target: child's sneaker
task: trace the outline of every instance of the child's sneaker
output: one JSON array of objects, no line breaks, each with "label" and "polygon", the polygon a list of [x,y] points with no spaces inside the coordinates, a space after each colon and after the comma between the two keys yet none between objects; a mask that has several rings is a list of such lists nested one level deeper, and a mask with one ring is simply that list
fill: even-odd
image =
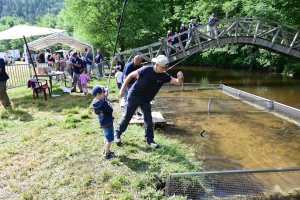
[{"label": "child's sneaker", "polygon": [[110,152],[108,153],[106,153],[104,157],[105,160],[109,160],[115,157],[115,155]]},{"label": "child's sneaker", "polygon": [[[103,153],[105,156],[106,152],[105,154],[105,149],[103,149]],[[113,154],[114,156],[115,154],[115,153],[111,151],[109,153]]]}]

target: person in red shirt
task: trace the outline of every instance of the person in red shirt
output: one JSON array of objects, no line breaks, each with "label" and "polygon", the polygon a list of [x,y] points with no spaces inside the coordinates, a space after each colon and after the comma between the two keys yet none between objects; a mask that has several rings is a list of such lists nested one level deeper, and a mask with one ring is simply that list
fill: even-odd
[{"label": "person in red shirt", "polygon": [[[167,34],[167,44],[168,46],[172,46],[172,34],[170,30],[169,30]],[[171,48],[168,47],[167,49],[167,53],[169,56],[171,52]]]}]

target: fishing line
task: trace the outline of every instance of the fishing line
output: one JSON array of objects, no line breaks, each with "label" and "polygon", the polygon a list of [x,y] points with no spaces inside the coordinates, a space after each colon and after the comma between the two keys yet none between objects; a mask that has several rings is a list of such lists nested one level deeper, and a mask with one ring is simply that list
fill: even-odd
[{"label": "fishing line", "polygon": [[[189,55],[176,63],[174,65],[170,67],[166,70],[164,71],[167,71],[171,69],[177,65],[181,62],[188,58],[194,54],[199,52],[200,51],[195,51],[195,52]],[[208,44],[204,46],[202,46],[202,51],[203,49],[204,48],[208,46]]]},{"label": "fishing line", "polygon": [[[189,55],[176,63],[172,66],[170,67],[166,70],[164,71],[167,71],[171,69],[180,63],[194,54],[199,52],[200,51],[195,51],[195,52]],[[181,88],[181,92],[183,92],[183,86],[184,84],[182,80]],[[201,47],[203,48],[207,46],[208,46],[208,44],[204,46]],[[183,97],[183,94],[182,95]]]},{"label": "fishing line", "polygon": [[[107,88],[109,89],[111,76],[113,64],[114,59],[116,52],[116,48],[119,37],[121,26],[124,13],[126,5],[126,4],[128,0],[124,0],[123,5],[123,6],[119,22],[117,35],[114,48],[112,63],[110,69],[109,75]],[[110,91],[107,91],[107,95],[108,97],[108,92]]]}]

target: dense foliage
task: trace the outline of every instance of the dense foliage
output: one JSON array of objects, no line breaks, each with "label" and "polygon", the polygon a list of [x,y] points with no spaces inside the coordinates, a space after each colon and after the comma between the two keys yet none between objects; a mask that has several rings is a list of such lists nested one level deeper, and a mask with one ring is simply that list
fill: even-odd
[{"label": "dense foliage", "polygon": [[56,15],[60,12],[62,5],[63,0],[0,0],[0,15],[1,17],[8,16],[18,17],[23,19],[29,23],[34,24],[36,20],[39,16],[43,16],[46,14],[51,14]]},{"label": "dense foliage", "polygon": [[[120,32],[117,49],[126,50],[159,41],[165,37],[167,30],[178,31],[181,24],[188,24],[191,18],[194,18],[197,23],[202,24],[207,23],[208,18],[213,11],[219,19],[242,17],[256,17],[274,20],[298,28],[300,19],[298,1],[294,0],[215,0],[208,1],[200,0],[153,0],[149,1],[139,0],[126,0],[126,5],[121,27]],[[123,5],[125,0],[116,0],[112,1],[102,0],[65,0],[62,7],[61,0],[50,0],[46,1],[26,0],[18,1],[4,0],[0,0],[0,15],[7,17],[0,21],[0,30],[7,28],[19,23],[20,18],[31,24],[40,26],[61,28],[65,30],[74,37],[94,45],[95,49],[99,48],[107,55],[112,54],[115,42]],[[298,61],[248,45],[227,45],[213,48],[195,55],[184,61],[183,64],[192,65],[209,65],[222,67],[259,68],[275,66],[281,71],[285,66],[290,72]],[[294,72],[298,72],[296,66]]]}]

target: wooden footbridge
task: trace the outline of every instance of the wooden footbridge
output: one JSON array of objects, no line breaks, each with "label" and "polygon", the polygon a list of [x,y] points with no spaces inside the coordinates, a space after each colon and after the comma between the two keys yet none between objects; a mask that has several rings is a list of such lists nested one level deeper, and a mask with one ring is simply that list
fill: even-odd
[{"label": "wooden footbridge", "polygon": [[[217,36],[207,32],[207,24],[201,25],[191,30],[184,32],[191,35],[191,37],[182,41],[180,36],[174,36],[173,39],[178,38],[178,43],[171,46],[167,45],[165,40],[141,47],[121,52],[115,55],[121,60],[125,62],[131,61],[135,55],[141,55],[146,62],[151,62],[152,58],[162,54],[168,56],[171,63],[172,62],[181,59],[211,47],[228,44],[244,44],[257,46],[277,53],[298,58],[300,58],[300,46],[299,29],[277,22],[269,20],[256,18],[240,18],[236,19],[227,19],[221,20],[216,24]],[[167,54],[168,48],[172,50],[169,56]]]}]

